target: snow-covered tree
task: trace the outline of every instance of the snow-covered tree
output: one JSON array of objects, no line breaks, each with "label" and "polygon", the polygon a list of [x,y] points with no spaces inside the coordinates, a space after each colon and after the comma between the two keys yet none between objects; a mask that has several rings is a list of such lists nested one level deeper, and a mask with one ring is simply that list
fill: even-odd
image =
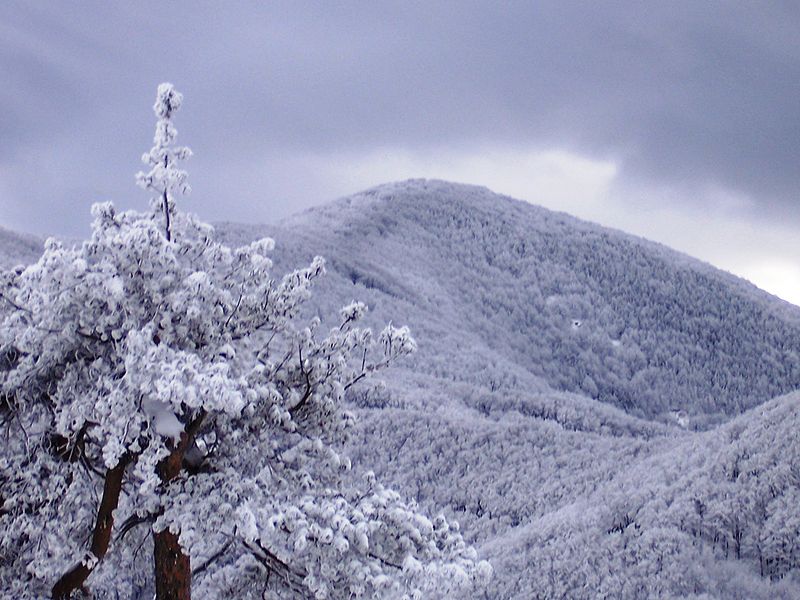
[{"label": "snow-covered tree", "polygon": [[165,236],[167,241],[171,241],[171,218],[175,210],[175,193],[187,194],[191,191],[187,181],[187,171],[177,168],[177,162],[184,160],[191,156],[191,150],[187,147],[173,145],[177,135],[177,131],[172,122],[172,116],[181,106],[182,96],[171,84],[165,83],[159,86],[154,111],[158,118],[154,138],[154,145],[149,152],[144,154],[142,160],[150,169],[148,173],[140,172],[136,174],[137,182],[142,188],[155,192],[157,196],[152,199],[155,206],[160,207],[164,216]]},{"label": "snow-covered tree", "polygon": [[[199,597],[314,597],[318,598],[452,596],[486,580],[492,571],[461,538],[457,525],[440,516],[431,520],[368,474],[363,484],[354,485],[349,459],[338,449],[354,418],[341,404],[347,389],[416,348],[407,328],[388,325],[376,336],[358,324],[367,307],[357,301],[342,309],[338,326],[323,332],[319,318],[305,319],[302,309],[315,280],[325,272],[322,258],[277,280],[271,278],[270,239],[232,249],[215,240],[213,228],[176,208],[175,195],[188,191],[185,172],[176,167],[191,151],[173,146],[177,131],[172,122],[182,97],[169,83],[160,85],[154,109],[158,118],[154,146],[143,158],[151,171],[137,175],[140,185],[154,192],[149,212],[117,212],[111,204],[95,204],[91,238],[74,248],[49,239],[39,262],[5,273],[0,281],[0,395],[4,450],[0,456],[0,588],[11,597],[69,597],[91,587],[96,597],[129,597],[188,598],[192,588]],[[147,539],[152,535],[152,558],[145,560]]]}]

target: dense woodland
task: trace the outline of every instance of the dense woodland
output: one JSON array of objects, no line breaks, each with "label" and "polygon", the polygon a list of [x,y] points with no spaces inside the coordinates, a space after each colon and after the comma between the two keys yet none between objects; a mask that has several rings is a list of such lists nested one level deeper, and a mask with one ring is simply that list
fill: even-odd
[{"label": "dense woodland", "polygon": [[183,98],[169,83],[160,85],[157,92],[154,146],[142,157],[148,171],[137,174],[139,185],[151,194],[150,210],[118,212],[111,203],[94,205],[91,238],[77,245],[49,238],[38,261],[0,272],[0,420],[4,441],[0,464],[0,589],[6,597],[67,599],[78,597],[188,600],[190,596],[256,598],[452,597],[482,590],[493,572],[440,510],[429,516],[367,472],[360,478],[348,476],[353,464],[341,448],[355,422],[344,396],[417,348],[408,328],[387,324],[375,334],[361,323],[368,307],[350,301],[335,311],[337,326],[322,330],[320,318],[302,316],[315,282],[325,274],[325,262],[320,256],[278,278],[272,277],[272,239],[264,238],[231,248],[221,242],[207,224],[178,208],[177,199],[189,193],[188,173],[180,167],[192,151],[174,144],[177,132],[172,120]]},{"label": "dense woodland", "polygon": [[[701,427],[711,418],[735,415],[768,399],[800,387],[800,316],[788,304],[777,301],[745,282],[656,244],[493,194],[485,189],[433,181],[412,181],[394,186],[384,186],[318,210],[305,218],[312,235],[298,239],[331,257],[331,267],[355,284],[354,290],[374,290],[378,301],[422,309],[417,316],[426,326],[423,335],[444,322],[456,329],[461,326],[480,338],[484,347],[547,382],[551,388],[576,392],[645,418],[665,417],[679,408],[696,417],[694,426]],[[440,364],[455,374],[458,370],[437,345],[436,351],[418,359],[422,366]],[[279,246],[293,246],[303,253],[302,246],[274,231]]]},{"label": "dense woodland", "polygon": [[357,296],[370,304],[372,318],[386,314],[401,318],[414,330],[420,351],[385,376],[386,383],[349,395],[361,423],[350,452],[424,507],[446,507],[496,570],[486,598],[630,597],[791,598],[800,593],[797,564],[800,514],[792,500],[800,489],[797,394],[780,395],[800,388],[797,367],[800,354],[800,311],[741,280],[664,247],[471,187],[433,181],[412,181],[380,187],[288,220],[280,227],[264,229],[224,223],[216,228],[227,239],[244,240],[267,231],[277,239],[277,265],[314,251],[331,255],[329,274],[314,302],[317,315],[330,310],[327,304]]},{"label": "dense woodland", "polygon": [[[156,197],[150,213],[115,213],[110,206],[96,208],[93,239],[77,248],[50,241],[37,267],[5,271],[1,376],[5,449],[1,461],[0,587],[15,597],[43,596],[86,549],[109,474],[126,459],[108,554],[85,556],[86,586],[98,598],[153,598],[153,546],[168,531],[192,562],[194,597],[365,597],[586,598],[797,598],[800,594],[800,391],[800,311],[738,279],[661,246],[468,186],[417,180],[375,188],[267,227],[220,223],[213,229],[191,216],[170,212],[175,240],[164,240],[163,206]],[[3,266],[36,261],[36,241],[0,230]],[[164,480],[162,465],[194,422],[193,461],[185,461],[175,479]],[[152,288],[113,279],[144,264],[160,277]],[[184,378],[187,364],[195,377],[229,396],[227,405]],[[93,384],[98,376],[117,403],[111,411]],[[151,394],[165,406],[130,401]],[[107,408],[113,425],[94,426]]]}]

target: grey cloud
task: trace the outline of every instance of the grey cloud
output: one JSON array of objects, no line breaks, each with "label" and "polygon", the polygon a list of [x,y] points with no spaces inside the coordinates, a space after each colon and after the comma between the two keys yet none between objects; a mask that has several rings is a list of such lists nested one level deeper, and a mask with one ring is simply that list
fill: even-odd
[{"label": "grey cloud", "polygon": [[[32,7],[7,3],[0,11],[0,69],[10,85],[0,96],[2,115],[0,154],[5,180],[0,209],[24,198],[34,212],[62,195],[88,197],[85,202],[111,197],[135,204],[138,198],[130,183],[139,155],[150,143],[152,94],[158,81],[171,80],[187,95],[186,109],[179,117],[180,138],[197,153],[195,188],[253,199],[258,194],[225,172],[224,165],[237,162],[266,170],[250,182],[270,180],[269,165],[261,165],[259,156],[310,152],[335,154],[382,147],[465,147],[482,143],[563,148],[620,161],[623,177],[679,186],[711,183],[753,196],[760,208],[798,215],[800,121],[800,47],[795,30],[800,11],[790,4],[700,3],[476,3],[459,1],[435,3],[271,3],[260,6],[232,3],[54,3]],[[57,223],[34,224],[32,215],[10,225],[56,229]],[[301,193],[306,173],[293,173]],[[25,158],[39,154],[35,168]],[[289,182],[293,176],[275,173],[278,179]],[[74,223],[86,221],[82,208]],[[69,214],[63,226],[75,227]],[[36,168],[49,175],[37,179]]]}]

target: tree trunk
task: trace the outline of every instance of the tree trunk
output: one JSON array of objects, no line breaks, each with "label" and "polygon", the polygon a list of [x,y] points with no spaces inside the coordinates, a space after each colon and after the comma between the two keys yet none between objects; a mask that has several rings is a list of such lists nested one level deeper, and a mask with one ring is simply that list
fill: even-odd
[{"label": "tree trunk", "polygon": [[178,536],[167,529],[154,535],[154,549],[156,596],[157,600],[190,600],[191,578],[190,559],[183,552],[178,542]]},{"label": "tree trunk", "polygon": [[[154,559],[156,600],[190,600],[191,582],[191,573],[190,558],[184,554],[178,540],[178,535],[167,529],[154,534]],[[201,410],[197,417],[187,425],[185,430],[181,435],[180,440],[172,452],[158,464],[157,471],[161,481],[165,486],[178,477],[181,471],[184,456],[186,451],[193,442],[195,436],[200,428],[205,417],[205,411]]]},{"label": "tree trunk", "polygon": [[90,551],[93,557],[87,557],[75,565],[58,580],[52,589],[52,596],[54,600],[65,600],[69,598],[72,592],[82,588],[86,580],[100,560],[105,556],[109,546],[113,525],[113,511],[117,508],[122,485],[124,471],[134,457],[127,453],[120,458],[117,465],[106,472],[103,495],[97,514]]}]

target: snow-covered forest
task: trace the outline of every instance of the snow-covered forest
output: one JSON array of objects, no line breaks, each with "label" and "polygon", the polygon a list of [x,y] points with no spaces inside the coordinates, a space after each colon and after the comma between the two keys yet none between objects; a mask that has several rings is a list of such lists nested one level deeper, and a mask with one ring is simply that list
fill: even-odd
[{"label": "snow-covered forest", "polygon": [[0,361],[0,420],[4,442],[0,462],[0,588],[6,597],[180,598],[314,598],[800,598],[800,310],[741,280],[662,246],[469,186],[422,179],[384,185],[268,226],[221,223],[211,227],[192,215],[184,162],[191,153],[174,145],[178,93],[162,86],[156,103],[157,131],[140,183],[152,197],[150,210],[118,214],[110,204],[95,207],[92,238],[76,246],[0,232]]}]

